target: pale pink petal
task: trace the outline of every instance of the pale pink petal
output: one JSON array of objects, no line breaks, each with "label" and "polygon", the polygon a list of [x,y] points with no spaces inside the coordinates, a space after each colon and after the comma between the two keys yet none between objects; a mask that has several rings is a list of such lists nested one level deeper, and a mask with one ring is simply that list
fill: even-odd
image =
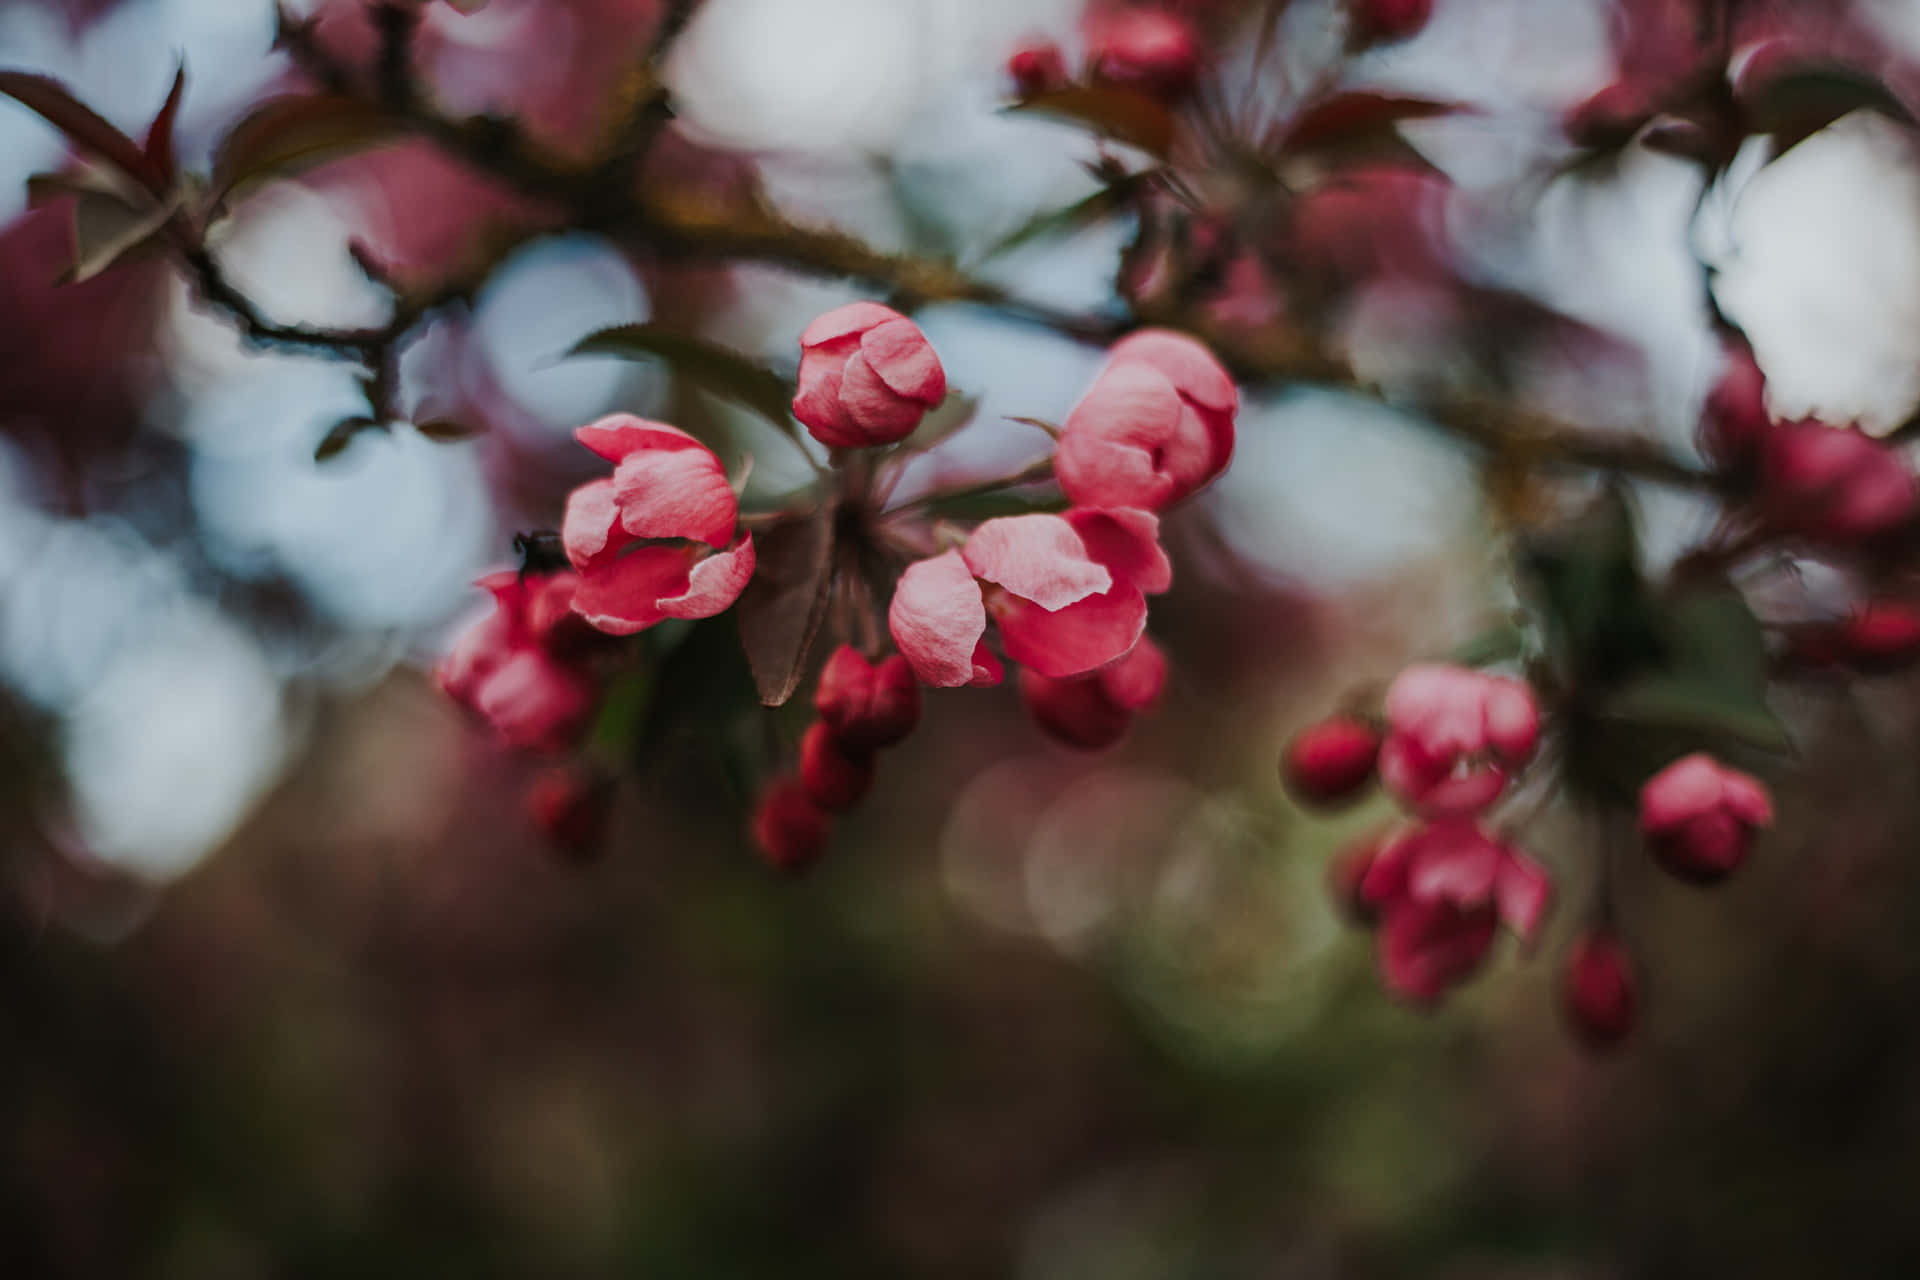
[{"label": "pale pink petal", "polygon": [[1523,943],[1532,944],[1552,899],[1552,880],[1545,868],[1525,855],[1509,850],[1500,867],[1495,888],[1497,910],[1501,920]]},{"label": "pale pink petal", "polygon": [[1539,731],[1539,712],[1531,690],[1524,682],[1506,677],[1489,677],[1485,701],[1486,736],[1490,745],[1510,762],[1516,763],[1527,758],[1537,745]]},{"label": "pale pink petal", "polygon": [[1144,630],[1147,612],[1145,597],[1135,588],[1125,586],[1080,600],[1054,612],[1012,595],[1002,596],[994,612],[1007,657],[1054,679],[1074,676],[1098,669],[1126,654],[1138,641]]},{"label": "pale pink petal", "polygon": [[1055,461],[1056,476],[1069,499],[1080,505],[1157,509],[1183,496],[1182,478],[1174,473],[1172,453],[1178,453],[1181,469],[1196,472],[1204,468],[1205,441],[1189,449],[1179,443],[1183,415],[1191,414],[1165,376],[1142,364],[1121,364],[1104,371],[1066,419]]},{"label": "pale pink petal", "polygon": [[631,414],[619,413],[604,417],[591,424],[576,429],[575,434],[579,442],[609,462],[618,463],[631,452],[641,448],[668,451],[704,447],[690,435],[670,425],[643,419]]},{"label": "pale pink petal", "polygon": [[577,487],[568,497],[562,527],[562,540],[567,556],[576,569],[584,570],[605,551],[619,515],[613,479],[602,478]]},{"label": "pale pink petal", "polygon": [[1199,405],[1216,413],[1233,414],[1238,408],[1238,392],[1231,376],[1207,347],[1189,336],[1165,329],[1145,329],[1126,337],[1111,347],[1109,363],[1140,362],[1157,369],[1185,396]]},{"label": "pale pink petal", "polygon": [[1159,519],[1151,512],[1135,508],[1102,508],[1080,507],[1069,510],[1064,517],[1080,536],[1090,558],[1107,568],[1117,582],[1129,582],[1146,594],[1158,594],[1170,588],[1172,581],[1172,564],[1158,540]]},{"label": "pale pink petal", "polygon": [[951,551],[914,563],[902,574],[889,607],[889,630],[897,646],[923,683],[937,687],[958,687],[977,682],[977,655],[986,626],[986,613],[979,586],[958,551]]},{"label": "pale pink petal", "polygon": [[735,545],[725,551],[703,557],[692,566],[686,590],[680,595],[660,598],[658,608],[663,615],[678,618],[705,618],[722,612],[734,603],[751,577],[756,564],[756,556],[751,534],[743,532]]},{"label": "pale pink petal", "polygon": [[1751,827],[1767,827],[1773,822],[1773,806],[1770,791],[1766,785],[1753,777],[1731,769],[1723,771],[1723,802],[1727,811],[1738,820]]},{"label": "pale pink petal", "polygon": [[1107,569],[1090,559],[1084,542],[1068,520],[1048,513],[993,518],[978,525],[961,552],[974,576],[996,584],[1046,610],[1055,610],[1110,589],[1115,581]]},{"label": "pale pink petal", "polygon": [[1142,711],[1157,702],[1164,688],[1167,674],[1166,657],[1150,638],[1143,636],[1126,656],[1099,671],[1097,677],[1107,697],[1114,705],[1129,711]]},{"label": "pale pink petal", "polygon": [[702,447],[671,452],[644,450],[632,452],[615,468],[613,479],[623,529],[635,538],[684,538],[704,542],[716,548],[726,547],[734,535],[738,512],[737,501],[718,458],[708,448]]},{"label": "pale pink petal", "polygon": [[848,419],[870,445],[891,443],[909,434],[924,416],[924,405],[896,394],[882,379],[863,353],[856,353],[848,358],[842,373],[840,388],[840,403]]},{"label": "pale pink petal", "polygon": [[573,601],[574,610],[599,630],[616,635],[633,634],[652,626],[667,616],[660,608],[661,599],[681,597],[688,593],[692,557],[697,553],[691,545],[652,544],[634,547],[622,556],[605,558],[582,570],[581,582]]},{"label": "pale pink petal", "polygon": [[860,333],[893,320],[905,319],[899,313],[883,305],[868,301],[856,301],[831,310],[814,319],[800,334],[800,345],[804,348],[815,347],[849,335]]},{"label": "pale pink petal", "polygon": [[858,447],[866,443],[848,417],[839,400],[845,357],[814,352],[810,352],[801,359],[797,392],[792,405],[793,415],[818,439],[832,447]]},{"label": "pale pink petal", "polygon": [[592,709],[596,689],[583,674],[554,662],[537,650],[527,649],[514,654],[482,683],[475,697],[474,708],[512,745],[528,749],[547,750],[561,749],[579,732]]},{"label": "pale pink petal", "polygon": [[937,405],[947,393],[943,366],[923,332],[909,319],[890,320],[869,330],[861,336],[861,350],[867,362],[887,386],[897,394],[926,406]]},{"label": "pale pink petal", "polygon": [[1718,808],[1723,791],[1721,772],[1716,761],[1706,753],[1696,753],[1671,763],[1643,785],[1640,797],[1640,824],[1643,832],[1654,833],[1671,829]]}]

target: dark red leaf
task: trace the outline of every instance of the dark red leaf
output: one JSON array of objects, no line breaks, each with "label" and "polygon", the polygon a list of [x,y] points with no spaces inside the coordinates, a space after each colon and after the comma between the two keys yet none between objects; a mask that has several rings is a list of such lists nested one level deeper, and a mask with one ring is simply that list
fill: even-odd
[{"label": "dark red leaf", "polygon": [[1470,109],[1461,105],[1418,98],[1368,92],[1338,93],[1308,108],[1295,119],[1285,135],[1285,148],[1292,151],[1368,148],[1396,134],[1398,125],[1404,121],[1437,117]]},{"label": "dark red leaf", "polygon": [[834,510],[829,504],[813,512],[778,521],[755,535],[756,569],[735,606],[742,642],[763,704],[781,706],[792,696],[803,676],[807,654],[825,616],[833,584]]},{"label": "dark red leaf", "polygon": [[1116,85],[1075,85],[1041,94],[1011,105],[1008,110],[1029,111],[1061,117],[1093,128],[1117,140],[1140,148],[1158,157],[1165,157],[1171,145],[1175,126],[1173,116],[1165,104],[1141,91]]},{"label": "dark red leaf", "polygon": [[177,172],[173,134],[175,120],[183,97],[184,85],[184,60],[178,67],[168,95],[149,128],[144,145],[144,152],[157,171],[171,181]]},{"label": "dark red leaf", "polygon": [[299,171],[333,158],[338,154],[388,141],[399,131],[400,124],[380,107],[346,96],[319,94],[278,97],[261,104],[230,130],[217,148],[213,164],[212,191],[220,197],[246,181]]}]

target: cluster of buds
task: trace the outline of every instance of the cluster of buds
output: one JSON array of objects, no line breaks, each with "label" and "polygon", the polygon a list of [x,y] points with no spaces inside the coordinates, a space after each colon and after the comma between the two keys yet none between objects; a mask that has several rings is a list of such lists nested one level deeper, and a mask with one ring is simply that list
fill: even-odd
[{"label": "cluster of buds", "polygon": [[[678,428],[618,413],[577,430],[577,439],[613,469],[570,494],[559,540],[570,567],[555,573],[489,578],[501,601],[496,617],[463,639],[443,670],[443,684],[497,725],[514,745],[563,749],[576,738],[597,697],[598,682],[564,658],[574,637],[630,637],[670,619],[707,619],[735,606],[758,574],[781,571],[758,563],[754,534],[806,522],[830,540],[820,589],[834,593],[838,643],[819,671],[813,695],[816,718],[799,741],[796,763],[764,786],[749,826],[765,859],[781,869],[802,870],[825,852],[833,815],[855,806],[871,787],[878,752],[901,741],[919,721],[922,689],[999,685],[1015,667],[1021,697],[1036,723],[1054,739],[1083,750],[1110,747],[1162,693],[1168,661],[1145,634],[1149,597],[1169,590],[1173,567],[1160,542],[1160,513],[1209,484],[1231,460],[1239,392],[1225,369],[1200,342],[1168,331],[1142,330],[1115,344],[1106,365],[1060,429],[1048,467],[1062,499],[1031,512],[966,523],[933,515],[927,502],[888,506],[910,436],[947,393],[945,371],[927,336],[909,318],[876,303],[856,302],[821,315],[802,331],[792,416],[832,454],[816,505],[742,517],[738,495],[713,450]],[[562,845],[579,843],[574,798],[543,782],[534,812]]]},{"label": "cluster of buds", "polygon": [[[1093,84],[1122,86],[1168,102],[1183,98],[1193,90],[1200,76],[1203,46],[1200,32],[1188,16],[1168,8],[1131,6],[1090,13],[1086,22],[1086,78]],[[1052,41],[1038,40],[1020,46],[1008,59],[1008,73],[1021,97],[1030,98],[1065,89],[1071,80],[1063,51]]]},{"label": "cluster of buds", "polygon": [[1416,1005],[1429,1006],[1478,970],[1501,924],[1529,945],[1536,936],[1553,894],[1547,870],[1486,826],[1482,818],[1532,756],[1539,740],[1540,718],[1531,690],[1520,680],[1437,663],[1408,668],[1395,679],[1385,696],[1385,735],[1357,716],[1341,716],[1319,723],[1296,737],[1283,760],[1283,771],[1294,793],[1314,805],[1343,802],[1357,795],[1376,773],[1391,794],[1414,814],[1413,823],[1343,850],[1331,871],[1336,892],[1355,920],[1375,929],[1381,976],[1392,993]]}]

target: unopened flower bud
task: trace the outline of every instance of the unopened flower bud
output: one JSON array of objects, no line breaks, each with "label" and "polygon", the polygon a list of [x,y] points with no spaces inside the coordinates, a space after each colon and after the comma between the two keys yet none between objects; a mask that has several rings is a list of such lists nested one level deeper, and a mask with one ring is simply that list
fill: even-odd
[{"label": "unopened flower bud", "polygon": [[1380,734],[1371,723],[1354,716],[1333,716],[1299,732],[1288,746],[1282,761],[1282,774],[1291,793],[1304,804],[1316,807],[1332,807],[1352,799],[1373,779],[1380,745]]},{"label": "unopened flower bud", "polygon": [[1608,931],[1597,929],[1577,939],[1569,955],[1565,974],[1564,997],[1566,1013],[1576,1032],[1589,1048],[1602,1051],[1621,1043],[1632,1033],[1637,1021],[1638,994],[1633,961],[1618,938]]},{"label": "unopened flower bud", "polygon": [[526,793],[525,804],[529,817],[557,851],[579,862],[590,861],[604,851],[606,831],[612,810],[613,792],[611,782],[569,766],[546,770],[535,779]]},{"label": "unopened flower bud", "polygon": [[1646,782],[1640,793],[1640,827],[1657,859],[1674,875],[1697,884],[1711,884],[1724,878],[1746,859],[1756,830],[1772,824],[1772,801],[1767,787],[1756,778],[1723,765],[1708,754],[1697,753],[1675,761]]},{"label": "unopened flower bud", "polygon": [[761,795],[752,820],[752,832],[755,842],[766,861],[776,869],[796,873],[805,871],[825,853],[831,829],[830,819],[814,802],[799,778],[790,776],[775,780]]},{"label": "unopened flower bud", "polygon": [[896,653],[874,665],[855,647],[842,644],[823,665],[814,698],[815,708],[843,747],[854,754],[867,753],[897,744],[915,728],[921,713],[920,685],[905,657]]},{"label": "unopened flower bud", "polygon": [[801,779],[807,793],[821,809],[831,812],[850,808],[862,798],[871,785],[875,773],[872,754],[850,752],[825,721],[816,721],[803,735],[800,752]]},{"label": "unopened flower bud", "polygon": [[1063,88],[1070,82],[1060,47],[1049,41],[1037,41],[1018,48],[1009,58],[1008,71],[1020,95],[1029,98]]}]

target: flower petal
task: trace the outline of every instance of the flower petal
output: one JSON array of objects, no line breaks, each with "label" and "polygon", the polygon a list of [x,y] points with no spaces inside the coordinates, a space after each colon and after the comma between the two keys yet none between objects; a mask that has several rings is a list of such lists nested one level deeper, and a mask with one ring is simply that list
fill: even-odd
[{"label": "flower petal", "polygon": [[619,514],[613,479],[602,478],[577,487],[568,497],[562,527],[562,540],[567,556],[576,569],[585,570],[606,551]]},{"label": "flower petal", "polygon": [[961,551],[967,567],[973,574],[1047,610],[1056,610],[1110,589],[1114,584],[1113,574],[1089,557],[1085,542],[1066,519],[1048,513],[992,518],[977,527]]},{"label": "flower petal", "polygon": [[652,626],[668,616],[660,607],[661,600],[689,595],[691,561],[696,549],[690,545],[649,544],[635,547],[622,556],[606,557],[582,569],[581,582],[574,596],[573,609],[597,629],[616,635],[633,634]]},{"label": "flower petal", "polygon": [[1181,496],[1179,481],[1167,471],[1165,450],[1178,435],[1183,414],[1189,412],[1166,377],[1145,365],[1110,366],[1067,417],[1055,460],[1055,472],[1064,492],[1076,504],[1109,507],[1136,507],[1157,510]]},{"label": "flower petal", "polygon": [[718,549],[727,546],[734,534],[738,513],[737,501],[718,458],[707,447],[699,447],[674,451],[635,450],[616,466],[613,479],[623,529],[635,538],[684,538],[704,542]]},{"label": "flower petal", "polygon": [[1508,850],[1496,877],[1495,900],[1500,919],[1524,944],[1533,942],[1551,901],[1552,883],[1549,873],[1539,863],[1516,851]]},{"label": "flower petal", "polygon": [[1129,582],[1148,595],[1165,592],[1172,584],[1172,564],[1158,540],[1159,520],[1152,512],[1135,508],[1099,508],[1083,507],[1069,510],[1064,517],[1082,539],[1090,558],[1108,569],[1116,582]]},{"label": "flower petal", "polygon": [[797,391],[791,407],[794,417],[806,426],[811,434],[831,447],[857,447],[865,443],[841,406],[840,393],[845,357],[810,351],[801,359]]},{"label": "flower petal", "polygon": [[704,448],[695,438],[670,425],[640,418],[631,414],[620,413],[606,416],[593,423],[576,429],[575,434],[579,442],[606,460],[617,464],[630,453],[639,449],[671,451],[689,448]]},{"label": "flower petal", "polygon": [[910,320],[901,318],[886,322],[866,331],[861,338],[861,352],[882,381],[898,395],[926,406],[937,405],[946,394],[946,380],[940,360],[920,328]]},{"label": "flower petal", "polygon": [[1233,414],[1238,408],[1238,392],[1232,378],[1211,351],[1202,343],[1184,334],[1164,329],[1145,329],[1128,336],[1112,346],[1109,356],[1109,366],[1130,362],[1146,364],[1164,374],[1179,392],[1199,406],[1219,414]]},{"label": "flower petal", "polygon": [[1118,661],[1098,672],[1097,677],[1107,697],[1118,707],[1135,712],[1148,708],[1158,700],[1164,688],[1167,674],[1167,661],[1161,650],[1147,636],[1142,636],[1129,653]]},{"label": "flower petal", "polygon": [[705,618],[722,612],[734,603],[751,577],[756,564],[756,554],[750,533],[742,532],[738,541],[725,551],[703,557],[692,565],[686,590],[680,595],[660,598],[658,608],[663,615],[678,618]]},{"label": "flower petal", "polygon": [[880,304],[868,301],[856,301],[828,311],[814,319],[800,334],[800,344],[803,349],[818,346],[849,335],[860,333],[891,321],[905,318],[899,312]]},{"label": "flower petal", "polygon": [[840,404],[848,419],[869,445],[892,443],[910,433],[924,415],[925,407],[918,402],[903,397],[890,388],[863,353],[856,353],[848,358],[842,372],[839,394]]},{"label": "flower petal", "polygon": [[1091,672],[1125,655],[1135,645],[1144,631],[1147,612],[1145,597],[1134,587],[1124,585],[1052,611],[1012,595],[1003,595],[994,610],[1007,657],[1048,677],[1061,678]]},{"label": "flower petal", "polygon": [[958,551],[950,551],[909,565],[897,585],[888,613],[889,630],[898,648],[923,682],[936,687],[959,687],[978,682],[983,673],[977,659],[986,625],[986,614],[980,588]]}]

